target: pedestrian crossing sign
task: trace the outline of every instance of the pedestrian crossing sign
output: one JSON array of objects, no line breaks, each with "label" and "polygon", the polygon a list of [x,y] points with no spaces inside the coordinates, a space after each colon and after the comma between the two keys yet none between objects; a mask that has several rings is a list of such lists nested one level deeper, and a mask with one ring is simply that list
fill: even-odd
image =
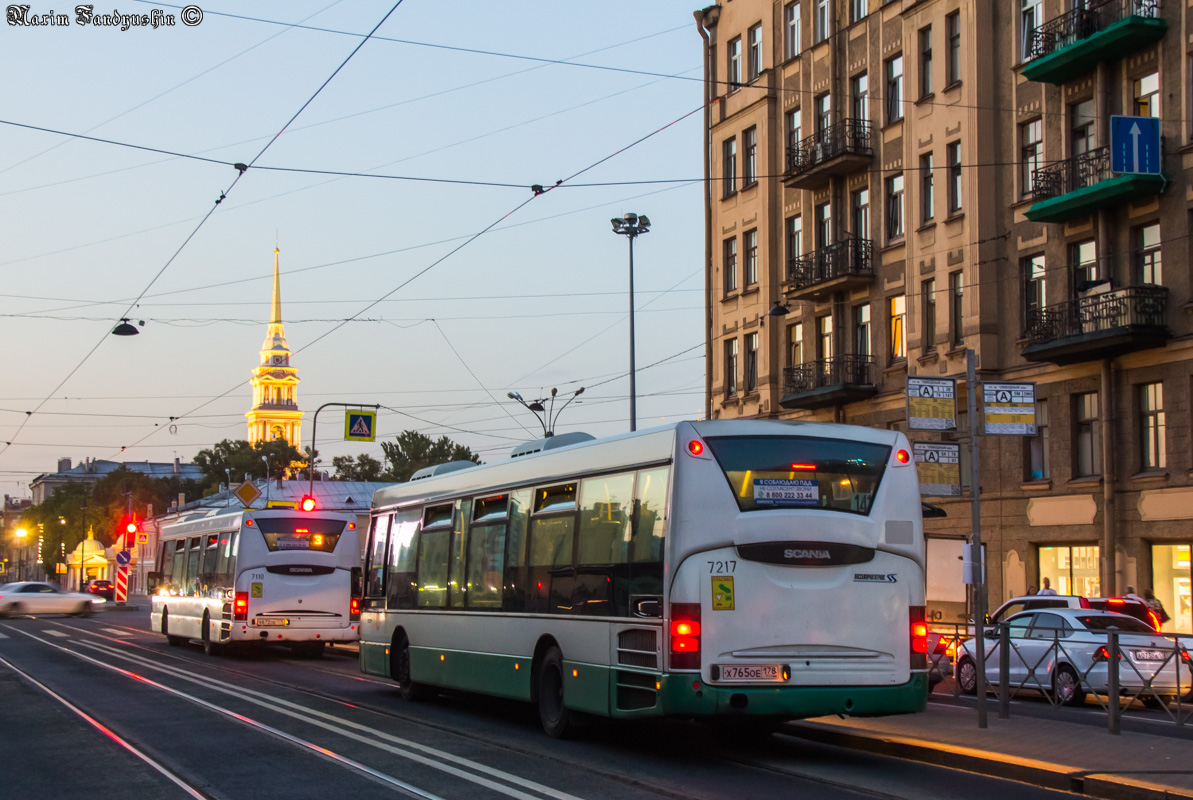
[{"label": "pedestrian crossing sign", "polygon": [[345,441],[361,441],[372,442],[375,438],[375,430],[376,412],[363,410],[347,410],[345,420]]}]

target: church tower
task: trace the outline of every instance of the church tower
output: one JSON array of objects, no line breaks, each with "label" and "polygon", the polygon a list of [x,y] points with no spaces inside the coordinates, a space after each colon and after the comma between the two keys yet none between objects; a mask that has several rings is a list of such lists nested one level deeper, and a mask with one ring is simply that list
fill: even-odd
[{"label": "church tower", "polygon": [[275,246],[275,256],[271,318],[260,354],[260,364],[254,371],[251,381],[253,392],[253,406],[246,415],[248,423],[248,441],[252,444],[282,439],[301,450],[301,427],[302,413],[297,406],[297,370],[290,365],[290,353],[285,337],[281,316],[279,251]]}]

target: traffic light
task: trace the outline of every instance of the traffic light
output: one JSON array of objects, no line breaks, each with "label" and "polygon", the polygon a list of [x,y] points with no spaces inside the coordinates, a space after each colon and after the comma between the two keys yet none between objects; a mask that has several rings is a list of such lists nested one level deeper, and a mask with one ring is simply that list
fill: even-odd
[{"label": "traffic light", "polygon": [[302,497],[299,506],[302,511],[313,511],[316,506],[315,497],[308,495]]},{"label": "traffic light", "polygon": [[135,534],[137,531],[137,525],[134,521],[130,521],[126,524],[125,529],[128,534]]}]

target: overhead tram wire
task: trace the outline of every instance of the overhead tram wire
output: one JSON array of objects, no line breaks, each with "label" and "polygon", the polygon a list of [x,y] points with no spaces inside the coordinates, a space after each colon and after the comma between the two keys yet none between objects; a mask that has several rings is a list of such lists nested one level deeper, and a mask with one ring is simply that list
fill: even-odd
[{"label": "overhead tram wire", "polygon": [[[434,268],[515,214],[534,200],[586,172],[670,128],[703,108],[699,107],[654,130],[625,146],[546,188],[536,186],[534,193],[451,250],[405,280],[381,297],[365,306],[350,319],[363,314]],[[208,399],[190,411],[175,418],[181,419],[224,397],[247,383],[243,380],[221,393]],[[341,329],[349,320],[345,320],[294,351],[291,355],[297,355]],[[121,452],[137,446],[159,431],[160,427],[152,430],[131,445],[122,447]]]},{"label": "overhead tram wire", "polygon": [[431,319],[431,321],[455,356],[485,393],[489,396],[490,400],[505,412],[507,416],[517,424],[533,438],[533,432],[528,428],[516,417],[509,410],[506,404],[502,403],[487,389],[450,340],[436,319]]},{"label": "overhead tram wire", "polygon": [[[356,46],[332,73],[256,155],[249,165],[251,167],[277,140],[298,115],[309,105],[400,5],[404,0],[396,0],[394,5],[364,38]],[[219,205],[236,186],[248,169],[237,165],[237,174],[232,181],[174,253],[132,302],[123,316],[128,316],[136,304],[160,277],[212,215]],[[29,412],[0,451],[0,457],[4,454],[23,430],[33,413],[38,412],[61,387],[66,384],[100,347],[110,334],[107,330],[75,366],[33,410]]]}]

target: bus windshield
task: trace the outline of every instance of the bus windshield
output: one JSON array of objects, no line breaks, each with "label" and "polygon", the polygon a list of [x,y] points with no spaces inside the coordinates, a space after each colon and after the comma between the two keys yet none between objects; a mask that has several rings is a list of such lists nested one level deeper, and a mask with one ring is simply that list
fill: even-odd
[{"label": "bus windshield", "polygon": [[854,441],[794,436],[748,437],[710,437],[705,441],[726,477],[740,509],[746,511],[786,508],[818,508],[868,515],[891,452],[890,446]]},{"label": "bus windshield", "polygon": [[254,520],[262,534],[270,552],[299,550],[325,552],[333,552],[345,526],[342,520],[299,517],[271,517]]}]

